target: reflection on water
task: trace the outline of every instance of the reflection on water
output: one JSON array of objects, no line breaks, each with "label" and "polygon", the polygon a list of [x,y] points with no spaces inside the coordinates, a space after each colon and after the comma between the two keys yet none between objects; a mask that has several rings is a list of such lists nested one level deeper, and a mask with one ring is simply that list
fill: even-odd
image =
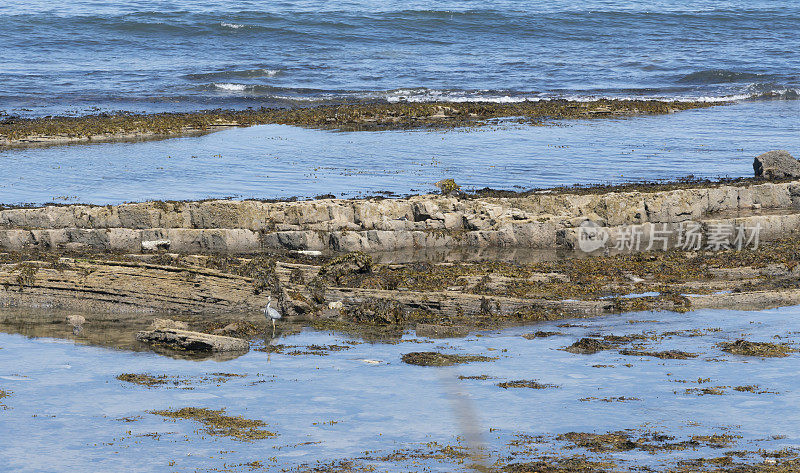
[{"label": "reflection on water", "polygon": [[[13,393],[3,400],[0,462],[20,471],[97,470],[120,468],[129,471],[189,471],[222,468],[259,461],[268,469],[363,455],[365,450],[387,453],[430,443],[453,444],[459,435],[484,441],[491,460],[507,455],[517,435],[545,435],[544,450],[564,445],[551,437],[566,432],[610,432],[629,428],[667,433],[681,440],[690,436],[723,433],[734,436],[729,450],[777,449],[800,446],[798,354],[766,359],[730,355],[716,344],[741,338],[796,344],[800,341],[800,306],[758,312],[698,311],[685,314],[640,312],[585,320],[568,320],[473,334],[465,339],[431,340],[407,334],[400,340],[374,344],[337,333],[308,330],[280,337],[281,353],[251,350],[248,354],[226,362],[179,360],[133,349],[130,327],[149,323],[149,317],[126,316],[96,324],[88,317],[83,333],[74,338],[62,317],[41,314],[36,323],[24,324],[21,316],[5,317],[0,342],[0,389]],[[264,421],[279,436],[247,443],[209,434],[190,420],[167,421],[147,411],[187,407],[225,409],[226,414]],[[698,358],[679,360],[624,355],[613,349],[586,356],[559,350],[582,337],[638,333],[650,337],[624,346],[642,351],[680,350],[698,354]],[[399,361],[404,352],[431,351],[488,355],[498,360],[446,368],[411,366]],[[638,451],[607,454],[624,461],[653,465],[665,460],[719,456],[721,451],[702,445],[697,448],[651,454]],[[164,375],[183,380],[179,385],[143,386],[116,380],[121,373]],[[543,389],[502,389],[495,384],[512,380],[533,380],[558,387]],[[451,471],[453,466],[434,460],[421,460],[431,471]],[[558,334],[528,339],[520,335],[536,330]],[[210,375],[224,371],[224,381],[208,382]],[[126,351],[82,344],[88,342],[126,348]]]},{"label": "reflection on water", "polygon": [[364,132],[342,133],[273,125],[229,130],[204,136],[135,143],[113,143],[34,149],[0,150],[0,203],[80,202],[102,204],[153,199],[185,200],[228,197],[259,198],[313,197],[322,194],[351,197],[388,191],[398,194],[435,192],[434,182],[450,177],[466,188],[514,189],[563,185],[680,178],[691,174],[697,177],[752,176],[752,157],[771,149],[785,149],[800,156],[800,100],[745,103],[660,116],[612,120],[569,121],[560,126],[537,127],[512,125],[474,130]]}]

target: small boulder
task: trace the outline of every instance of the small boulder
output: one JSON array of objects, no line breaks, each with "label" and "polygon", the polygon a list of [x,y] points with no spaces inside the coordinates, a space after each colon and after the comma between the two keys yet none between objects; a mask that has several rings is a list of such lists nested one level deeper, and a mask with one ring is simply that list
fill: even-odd
[{"label": "small boulder", "polygon": [[791,155],[788,151],[782,150],[774,150],[761,154],[754,159],[753,166],[756,177],[762,177],[768,179],[776,179],[800,177],[800,162]]}]

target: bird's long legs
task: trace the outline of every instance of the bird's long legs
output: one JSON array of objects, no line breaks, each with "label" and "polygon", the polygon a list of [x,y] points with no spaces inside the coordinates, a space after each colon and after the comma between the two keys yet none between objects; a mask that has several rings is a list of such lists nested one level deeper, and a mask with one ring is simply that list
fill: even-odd
[{"label": "bird's long legs", "polygon": [[272,319],[273,330],[272,335],[273,340],[275,336],[275,330],[276,326],[275,321],[276,320]]}]

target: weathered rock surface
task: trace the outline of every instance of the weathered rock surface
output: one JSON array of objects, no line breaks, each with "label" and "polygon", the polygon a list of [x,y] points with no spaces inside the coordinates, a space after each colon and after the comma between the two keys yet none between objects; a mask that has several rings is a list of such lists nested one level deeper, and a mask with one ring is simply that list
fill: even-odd
[{"label": "weathered rock surface", "polygon": [[[279,249],[299,251],[373,252],[406,249],[514,247],[533,248],[572,248],[575,244],[575,232],[587,219],[614,233],[624,227],[636,225],[648,236],[654,225],[674,232],[685,222],[760,223],[763,230],[775,232],[798,231],[800,202],[800,181],[790,182],[708,186],[657,192],[559,193],[544,192],[510,197],[467,198],[443,195],[423,195],[403,199],[323,200],[292,202],[231,201],[173,202],[151,202],[105,206],[70,205],[0,210],[0,249],[15,251],[25,249],[85,249],[134,253],[168,250],[177,253],[227,253],[250,254]],[[613,237],[607,244],[615,245]]]},{"label": "weathered rock surface", "polygon": [[249,344],[246,340],[225,336],[208,334],[179,329],[165,328],[160,329],[137,332],[137,339],[143,342],[163,346],[167,346],[176,350],[206,352],[226,352],[249,351]]},{"label": "weathered rock surface", "polygon": [[796,160],[787,150],[774,150],[762,154],[756,157],[753,164],[755,176],[770,179],[795,178],[800,177],[800,161]]}]

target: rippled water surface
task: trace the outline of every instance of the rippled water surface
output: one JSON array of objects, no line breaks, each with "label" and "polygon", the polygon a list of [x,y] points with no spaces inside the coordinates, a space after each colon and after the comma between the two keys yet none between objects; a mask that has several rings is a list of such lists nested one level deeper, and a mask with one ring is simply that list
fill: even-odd
[{"label": "rippled water surface", "polygon": [[[634,429],[666,433],[682,441],[693,435],[728,434],[735,438],[731,450],[777,449],[800,446],[798,355],[764,359],[727,354],[716,344],[741,338],[756,341],[800,342],[800,307],[751,312],[703,310],[684,314],[642,312],[590,319],[560,321],[474,334],[464,339],[431,340],[406,333],[401,339],[370,343],[342,334],[307,330],[279,336],[273,343],[295,346],[301,351],[312,345],[338,345],[325,356],[252,352],[226,362],[177,360],[147,352],[131,352],[73,343],[71,331],[42,312],[40,332],[35,330],[37,316],[14,328],[4,324],[0,338],[0,389],[11,394],[0,400],[0,463],[18,471],[108,470],[143,471],[208,471],[217,467],[247,472],[246,462],[261,461],[266,469],[363,456],[367,450],[381,457],[395,450],[414,449],[431,442],[457,446],[466,429],[475,431],[492,461],[513,449],[508,444],[520,435],[545,435],[541,448],[565,446],[551,438],[563,432],[601,432]],[[201,425],[188,420],[168,421],[147,411],[187,407],[224,408],[228,414],[263,420],[276,438],[244,442],[206,434]],[[582,336],[637,333],[664,337],[639,343],[642,350],[676,349],[698,354],[697,359],[663,360],[646,356],[623,356],[614,349],[587,356],[560,351]],[[445,368],[410,366],[399,360],[404,353],[429,350],[496,357],[495,361]],[[663,461],[720,455],[719,449],[700,448],[651,454],[633,451],[609,457],[651,466]],[[181,377],[186,383],[148,388],[115,379],[120,373],[146,373]],[[502,389],[495,384],[521,378],[558,386],[544,389]],[[96,336],[103,326],[86,313],[87,323],[76,341]],[[555,331],[559,335],[528,340],[520,336],[533,330]],[[453,466],[434,460],[421,460],[434,471],[452,471]],[[723,395],[698,395],[698,388],[719,387]],[[43,334],[58,338],[27,338],[15,332]],[[732,389],[757,384],[760,394]],[[461,376],[489,375],[487,380],[457,379]],[[622,402],[603,402],[617,397],[636,398]]]},{"label": "rippled water surface", "polygon": [[0,109],[13,114],[83,113],[96,109],[165,110],[293,104],[348,99],[512,101],[545,97],[643,97],[720,99],[734,97],[797,99],[800,86],[799,36],[800,8],[796,2],[767,0],[690,1],[664,0],[641,2],[607,0],[530,2],[472,0],[435,2],[430,1],[304,0],[275,2],[203,0],[122,1],[118,0],[6,0],[0,7]]}]

